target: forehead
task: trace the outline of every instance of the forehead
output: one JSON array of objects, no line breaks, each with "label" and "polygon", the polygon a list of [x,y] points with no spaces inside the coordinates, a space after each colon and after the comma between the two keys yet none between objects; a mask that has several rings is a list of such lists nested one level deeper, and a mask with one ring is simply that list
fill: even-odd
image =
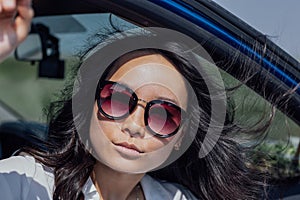
[{"label": "forehead", "polygon": [[127,62],[118,68],[111,77],[110,80],[125,83],[129,86],[134,90],[144,87],[148,87],[148,91],[154,91],[150,89],[149,90],[149,86],[153,86],[157,89],[156,92],[170,96],[170,94],[173,94],[175,98],[179,100],[182,104],[186,105],[187,98],[187,94],[185,82],[184,78],[175,67],[174,65],[161,55],[157,54],[153,54],[151,55],[147,55],[135,58]]}]

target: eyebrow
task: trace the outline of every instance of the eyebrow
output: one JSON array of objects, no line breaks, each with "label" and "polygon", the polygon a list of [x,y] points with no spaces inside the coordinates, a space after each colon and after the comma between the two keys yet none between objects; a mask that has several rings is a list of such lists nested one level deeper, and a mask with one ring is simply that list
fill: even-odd
[{"label": "eyebrow", "polygon": [[178,106],[179,106],[179,103],[175,100],[167,97],[161,96],[156,96],[155,98],[159,100],[163,100],[168,101]]}]

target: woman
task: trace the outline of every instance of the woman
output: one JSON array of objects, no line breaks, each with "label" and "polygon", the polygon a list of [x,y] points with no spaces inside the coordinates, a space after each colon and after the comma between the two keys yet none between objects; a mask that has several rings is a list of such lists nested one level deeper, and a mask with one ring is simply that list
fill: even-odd
[{"label": "woman", "polygon": [[[215,141],[210,140],[214,145],[204,156],[200,156],[201,148],[205,143],[214,113],[211,85],[212,79],[206,77],[201,71],[202,65],[197,66],[196,57],[181,42],[163,41],[159,38],[161,48],[154,48],[149,45],[145,48],[135,48],[111,57],[109,53],[113,49],[152,41],[158,37],[151,34],[134,32],[133,36],[112,38],[103,48],[92,44],[93,48],[82,56],[78,75],[74,85],[64,91],[62,101],[52,104],[49,127],[49,140],[45,149],[25,149],[27,155],[14,157],[1,161],[0,168],[1,195],[8,199],[156,199],[256,199],[261,196],[263,180],[256,171],[249,168],[246,164],[245,149],[233,140],[227,133],[238,131],[230,118],[230,112],[226,113],[222,129]],[[0,56],[5,57],[16,45],[11,45],[7,48],[1,48]],[[14,40],[16,44],[24,38],[14,28],[11,34],[19,35],[20,39]],[[4,0],[1,5],[7,11]],[[221,107],[227,104],[223,101],[220,101]],[[216,131],[220,127],[214,127]]]}]

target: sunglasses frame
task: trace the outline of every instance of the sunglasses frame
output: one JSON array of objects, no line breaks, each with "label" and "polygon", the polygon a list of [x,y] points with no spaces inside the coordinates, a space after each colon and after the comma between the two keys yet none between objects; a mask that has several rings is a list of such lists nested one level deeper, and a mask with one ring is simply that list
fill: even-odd
[{"label": "sunglasses frame", "polygon": [[[173,103],[163,100],[155,99],[157,100],[152,100],[148,102],[142,99],[139,99],[134,91],[127,86],[123,84],[117,82],[105,80],[106,81],[99,81],[99,82],[96,93],[96,98],[98,107],[98,111],[107,118],[113,120],[117,120],[124,119],[130,115],[136,108],[138,104],[138,100],[146,103],[144,114],[144,122],[147,129],[151,134],[157,137],[162,138],[167,138],[172,136],[176,134],[182,125],[185,123],[187,114],[186,115],[186,111],[181,108]],[[116,117],[112,116],[108,114],[103,110],[101,105],[100,94],[104,87],[109,84],[122,86],[121,87],[123,88],[128,92],[131,94],[130,101],[132,101],[132,106],[129,106],[129,109],[124,115]],[[172,132],[168,134],[160,134],[151,129],[151,128],[148,123],[149,113],[150,110],[153,105],[161,105],[163,104],[167,104],[167,105],[176,109],[180,111],[181,116],[180,120],[181,119],[180,123],[176,129]]]}]

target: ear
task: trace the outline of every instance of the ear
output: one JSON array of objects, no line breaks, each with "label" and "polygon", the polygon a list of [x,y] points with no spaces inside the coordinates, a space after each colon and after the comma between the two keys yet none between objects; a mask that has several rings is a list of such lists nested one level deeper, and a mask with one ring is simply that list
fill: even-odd
[{"label": "ear", "polygon": [[185,123],[183,127],[182,128],[182,129],[179,134],[181,134],[174,146],[174,150],[178,151],[180,149],[182,141],[186,132],[188,131],[188,124],[190,123]]},{"label": "ear", "polygon": [[177,151],[181,150],[180,149],[181,143],[176,143],[174,146],[174,150]]},{"label": "ear", "polygon": [[186,131],[182,130],[180,134],[182,135],[178,138],[178,139],[174,146],[174,150],[178,151],[179,149],[180,151],[180,147],[184,136],[184,132]]}]

